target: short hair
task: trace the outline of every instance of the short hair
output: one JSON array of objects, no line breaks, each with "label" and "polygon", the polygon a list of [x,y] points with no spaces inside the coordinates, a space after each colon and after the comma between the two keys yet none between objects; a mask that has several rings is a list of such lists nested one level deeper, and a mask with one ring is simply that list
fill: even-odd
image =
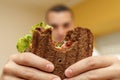
[{"label": "short hair", "polygon": [[73,18],[73,13],[71,9],[68,7],[64,5],[60,4],[58,5],[56,5],[54,6],[49,9],[48,10],[46,13],[45,17],[46,21],[48,18],[48,14],[51,12],[59,12],[57,13],[66,11],[70,12],[70,13]]}]

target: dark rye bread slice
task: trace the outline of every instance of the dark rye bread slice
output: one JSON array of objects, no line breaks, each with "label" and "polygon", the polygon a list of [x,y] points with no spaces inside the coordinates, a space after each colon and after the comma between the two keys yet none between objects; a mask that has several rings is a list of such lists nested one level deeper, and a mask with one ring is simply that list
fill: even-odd
[{"label": "dark rye bread slice", "polygon": [[78,61],[84,58],[88,57],[92,55],[93,47],[93,36],[90,30],[85,28],[78,27],[73,30],[68,32],[65,38],[65,40],[72,42],[72,44],[69,48],[65,49],[58,49],[54,47],[56,46],[53,46],[51,36],[52,30],[50,29],[45,30],[45,31],[40,28],[38,28],[34,31],[32,43],[32,51],[31,49],[32,53],[33,53],[52,62],[55,66],[55,68],[53,72],[52,73],[59,76],[63,79],[65,78],[64,72],[66,68]]}]

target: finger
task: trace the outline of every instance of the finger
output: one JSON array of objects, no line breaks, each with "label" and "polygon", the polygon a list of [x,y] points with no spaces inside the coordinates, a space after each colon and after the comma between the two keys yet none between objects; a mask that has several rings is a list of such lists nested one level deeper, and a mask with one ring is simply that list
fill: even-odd
[{"label": "finger", "polygon": [[32,80],[52,80],[57,78],[59,80],[61,79],[57,76],[49,73],[47,73],[43,72],[38,70],[39,69],[35,69],[30,67],[21,66],[16,64],[17,63],[11,62],[10,63],[6,65],[5,69],[5,73],[11,75],[13,75],[19,77],[23,79]]},{"label": "finger", "polygon": [[65,75],[68,77],[72,77],[81,73],[84,72],[94,69],[105,67],[109,66],[110,65],[114,63],[112,62],[116,62],[114,61],[119,60],[115,57],[111,56],[95,56],[93,57],[89,57],[80,61],[79,61],[76,63],[72,65],[65,70]]},{"label": "finger", "polygon": [[22,54],[18,54],[14,55],[9,59],[12,59],[15,63],[25,66],[33,67],[44,71],[51,72],[54,70],[54,66],[51,62],[40,57],[32,53],[24,53]]},{"label": "finger", "polygon": [[79,75],[78,76],[67,79],[65,80],[111,80],[118,79],[118,78],[120,74],[120,68],[116,67],[116,65],[114,65],[109,67],[97,69],[86,72]]},{"label": "finger", "polygon": [[26,79],[22,79],[14,76],[6,75],[7,76],[3,76],[1,80],[24,80]]}]

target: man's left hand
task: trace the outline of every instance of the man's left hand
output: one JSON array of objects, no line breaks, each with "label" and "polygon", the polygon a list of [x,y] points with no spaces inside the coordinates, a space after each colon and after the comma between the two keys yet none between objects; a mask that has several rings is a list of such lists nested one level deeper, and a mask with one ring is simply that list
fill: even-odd
[{"label": "man's left hand", "polygon": [[114,56],[91,56],[93,57],[89,57],[79,61],[69,67],[65,70],[65,74],[67,78],[68,76],[68,78],[64,80],[120,80],[120,60],[118,60],[118,58]]}]

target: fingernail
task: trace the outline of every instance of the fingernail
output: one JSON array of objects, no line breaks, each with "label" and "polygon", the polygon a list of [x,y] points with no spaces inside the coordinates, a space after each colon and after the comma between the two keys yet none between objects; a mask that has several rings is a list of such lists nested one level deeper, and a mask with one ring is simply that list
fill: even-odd
[{"label": "fingernail", "polygon": [[72,73],[72,69],[68,68],[65,72],[67,77],[71,77]]},{"label": "fingernail", "polygon": [[47,66],[46,66],[48,71],[52,71],[54,67],[52,64],[47,64]]},{"label": "fingernail", "polygon": [[58,77],[57,77],[52,80],[62,80]]}]

